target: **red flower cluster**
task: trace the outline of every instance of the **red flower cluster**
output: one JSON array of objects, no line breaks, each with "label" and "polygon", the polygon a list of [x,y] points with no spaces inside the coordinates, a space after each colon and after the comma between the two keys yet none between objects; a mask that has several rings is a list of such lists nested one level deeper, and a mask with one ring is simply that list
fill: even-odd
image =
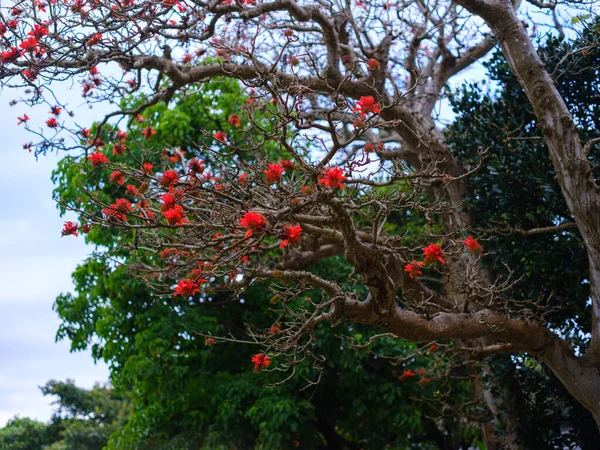
[{"label": "red flower cluster", "polygon": [[283,229],[283,240],[280,245],[280,248],[283,248],[291,244],[294,245],[300,242],[302,229],[300,225],[286,225]]},{"label": "red flower cluster", "polygon": [[247,232],[245,234],[246,238],[250,237],[255,232],[263,232],[266,227],[267,227],[268,223],[264,216],[259,213],[253,212],[247,212],[240,220],[240,225],[245,228],[247,228]]},{"label": "red flower cluster", "polygon": [[232,125],[232,126],[239,127],[241,126],[240,119],[239,115],[233,114],[229,117],[228,122],[228,123]]},{"label": "red flower cluster", "polygon": [[109,161],[105,155],[99,152],[95,152],[88,156],[88,159],[91,163],[92,167],[97,167],[110,162]]},{"label": "red flower cluster", "polygon": [[416,376],[416,375],[413,371],[409,369],[410,370],[405,370],[402,375],[398,377],[399,380],[403,380]]},{"label": "red flower cluster", "polygon": [[432,243],[428,246],[423,248],[424,262],[429,265],[434,263],[437,261],[442,264],[446,264],[443,258],[444,254],[441,248],[437,245]]},{"label": "red flower cluster", "polygon": [[179,175],[175,171],[171,170],[166,170],[160,180],[160,184],[164,186],[169,186],[175,183],[179,179]]},{"label": "red flower cluster", "polygon": [[252,357],[251,362],[254,363],[254,370],[255,372],[259,372],[264,368],[269,366],[270,364],[270,359],[267,355],[263,354],[256,354]]},{"label": "red flower cluster", "polygon": [[361,96],[357,103],[357,107],[353,108],[353,112],[358,112],[363,119],[367,114],[371,113],[380,114],[380,107],[379,103],[375,102],[374,96]]},{"label": "red flower cluster", "polygon": [[132,204],[126,199],[122,198],[116,200],[116,203],[112,204],[110,207],[102,209],[102,213],[104,214],[107,219],[111,219],[126,222],[126,214],[132,212]]},{"label": "red flower cluster", "polygon": [[148,126],[148,127],[143,129],[141,132],[145,139],[149,139],[149,138],[157,133],[157,132],[152,126]]},{"label": "red flower cluster", "polygon": [[369,70],[374,71],[380,70],[381,64],[377,59],[372,58],[368,60],[367,65],[369,69]]},{"label": "red flower cluster", "polygon": [[462,242],[464,243],[464,244],[471,252],[476,253],[482,253],[483,249],[479,242],[471,236],[470,236]]},{"label": "red flower cluster", "polygon": [[179,295],[183,297],[188,297],[192,296],[196,293],[201,292],[197,285],[193,280],[184,279],[177,284],[174,289],[175,293],[174,292],[174,297]]},{"label": "red flower cluster", "polygon": [[281,176],[285,170],[280,164],[276,163],[274,164],[269,164],[268,169],[264,171],[266,180],[268,184],[272,184],[279,180]]},{"label": "red flower cluster", "polygon": [[415,276],[422,275],[420,268],[424,266],[424,262],[418,262],[414,260],[411,263],[407,264],[404,268],[404,272],[408,273],[410,278],[414,280]]},{"label": "red flower cluster", "polygon": [[78,238],[78,225],[70,221],[68,221],[64,223],[64,227],[61,233],[61,236],[74,235]]},{"label": "red flower cluster", "polygon": [[171,208],[161,213],[167,220],[170,225],[176,225],[180,226],[184,223],[189,223],[189,220],[185,216],[185,211],[181,205],[176,204]]},{"label": "red flower cluster", "polygon": [[204,160],[200,160],[196,158],[194,158],[188,162],[188,168],[192,173],[201,174],[205,169]]},{"label": "red flower cluster", "polygon": [[227,136],[226,133],[222,132],[223,131],[218,131],[213,134],[214,139],[220,142],[225,143],[226,143]]},{"label": "red flower cluster", "polygon": [[109,179],[111,182],[115,182],[120,185],[123,185],[124,183],[124,175],[122,172],[118,171],[114,171],[110,176]]},{"label": "red flower cluster", "polygon": [[344,189],[344,186],[341,182],[347,179],[343,174],[343,170],[338,167],[327,169],[321,178],[319,178],[318,184],[324,184],[326,188],[330,188],[335,189],[339,188]]}]

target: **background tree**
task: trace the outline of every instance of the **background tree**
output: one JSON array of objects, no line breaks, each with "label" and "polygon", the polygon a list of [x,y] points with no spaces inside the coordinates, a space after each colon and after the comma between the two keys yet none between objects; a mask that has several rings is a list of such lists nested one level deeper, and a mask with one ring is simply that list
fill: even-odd
[{"label": "background tree", "polygon": [[61,382],[51,380],[41,388],[43,394],[58,397],[54,404],[56,408],[49,423],[44,423],[27,418],[15,418],[9,421],[5,427],[0,430],[0,450],[102,450],[108,442],[110,435],[121,428],[127,420],[130,408],[128,402],[118,395],[110,387],[98,385],[90,390],[79,388],[71,381]]},{"label": "background tree", "polygon": [[[89,201],[97,205],[97,213],[84,215],[85,223],[124,231],[122,245],[108,256],[117,259],[127,252],[131,276],[139,276],[157,293],[181,302],[210,301],[217,291],[242,300],[257,282],[266,281],[281,299],[277,313],[281,333],[249,328],[249,338],[235,333],[219,337],[220,342],[251,340],[265,348],[253,358],[256,369],[293,372],[304,360],[320,360],[314,348],[314,331],[322,322],[373,325],[396,337],[421,342],[445,340],[476,357],[523,351],[547,364],[574,397],[600,422],[597,313],[600,308],[600,224],[597,213],[600,200],[589,154],[597,140],[582,143],[577,126],[516,13],[518,5],[506,0],[462,0],[458,2],[360,2],[356,5],[278,0],[269,3],[128,1],[116,4],[97,2],[17,7],[2,15],[5,26],[4,79],[32,85],[30,102],[45,101],[40,87],[52,78],[88,74],[82,88],[89,99],[117,99],[134,89],[149,92],[147,102],[106,117],[92,135],[74,128],[87,138],[78,146],[89,153],[90,177],[112,168],[135,180],[136,202],[123,198],[106,205],[101,194],[89,190]],[[482,263],[480,243],[470,235],[476,223],[465,207],[471,194],[468,181],[486,155],[481,153],[477,167],[464,165],[436,127],[433,113],[446,81],[487,53],[494,46],[494,37],[531,104],[563,195],[587,250],[591,309],[591,336],[584,357],[571,348],[568,337],[553,333],[536,305],[548,298],[544,291],[523,302],[510,294],[515,281],[502,276],[502,268]],[[205,132],[212,142],[199,142],[195,154],[213,162],[206,178],[197,160],[178,157],[152,170],[107,157],[105,139],[123,139],[113,132],[117,116],[129,118],[129,127],[147,106],[172,101],[177,91],[218,76],[235,78],[246,85],[253,100],[240,114],[247,124],[239,137],[236,121]],[[312,263],[341,254],[354,271],[347,279],[326,278],[310,270]],[[396,214],[421,214],[427,223],[408,233],[421,243],[417,248],[389,218]],[[514,446],[516,424],[508,422],[503,435],[486,426],[483,431],[489,449]],[[498,404],[508,403],[478,382],[474,390],[486,401],[495,421],[500,421]],[[46,125],[54,131],[71,125],[58,119],[61,110],[54,105]],[[36,149],[73,147],[57,135],[41,142]],[[115,67],[96,67],[105,63],[117,63],[134,78],[122,77]],[[181,253],[165,262],[159,253],[172,247]],[[286,153],[286,164],[269,160],[274,150]],[[143,132],[150,152],[155,130],[148,126]],[[272,123],[271,132],[255,122],[259,113]],[[379,165],[369,162],[371,149],[377,154]],[[75,224],[66,224],[65,235],[76,232]],[[184,56],[174,55],[176,45],[188,51]],[[311,141],[322,153],[305,151]],[[556,5],[534,4],[553,12]],[[486,35],[481,19],[495,36]],[[48,13],[48,25],[38,18]]]}]

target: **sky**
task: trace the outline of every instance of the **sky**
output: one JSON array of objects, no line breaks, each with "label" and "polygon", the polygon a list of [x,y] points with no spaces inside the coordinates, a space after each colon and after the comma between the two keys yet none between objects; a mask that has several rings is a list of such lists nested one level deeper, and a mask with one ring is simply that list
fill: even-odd
[{"label": "sky", "polygon": [[[53,398],[43,396],[39,388],[51,379],[62,380],[73,379],[78,386],[89,388],[96,382],[108,382],[108,368],[103,362],[94,363],[89,351],[70,354],[69,341],[55,342],[55,334],[61,321],[52,309],[55,298],[61,293],[71,291],[73,287],[70,275],[75,268],[91,251],[82,238],[71,236],[61,238],[61,231],[65,218],[61,218],[52,197],[53,186],[50,177],[60,157],[54,153],[36,161],[33,155],[22,149],[22,144],[35,138],[17,123],[17,117],[27,111],[35,128],[41,126],[47,117],[44,107],[31,110],[21,106],[9,107],[12,92],[5,90],[0,93],[0,123],[2,174],[0,178],[0,192],[3,196],[0,211],[0,323],[0,427],[4,426],[7,420],[17,415],[46,421],[50,418]],[[90,124],[99,112],[83,107],[75,109],[76,119]]]}]

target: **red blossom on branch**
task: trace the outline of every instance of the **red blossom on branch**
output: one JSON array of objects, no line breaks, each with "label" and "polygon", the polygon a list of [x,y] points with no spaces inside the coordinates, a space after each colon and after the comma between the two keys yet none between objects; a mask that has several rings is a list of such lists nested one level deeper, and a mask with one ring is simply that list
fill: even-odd
[{"label": "red blossom on branch", "polygon": [[363,119],[367,114],[371,113],[380,114],[380,108],[379,103],[375,102],[374,96],[361,96],[357,103],[357,107],[353,108],[353,112],[358,112]]},{"label": "red blossom on branch", "polygon": [[177,296],[188,297],[192,296],[196,293],[201,292],[197,284],[193,281],[188,279],[184,279],[177,284],[174,289],[175,292],[173,296]]},{"label": "red blossom on branch", "polygon": [[402,375],[397,378],[400,380],[404,380],[413,377],[417,376],[416,375],[413,371],[409,369],[410,370],[405,370]]},{"label": "red blossom on branch", "polygon": [[124,175],[122,172],[118,171],[114,171],[109,177],[109,179],[111,182],[115,182],[120,185],[123,185],[124,183]]},{"label": "red blossom on branch", "polygon": [[415,279],[415,276],[423,275],[420,269],[422,266],[423,268],[424,262],[418,262],[414,260],[410,263],[404,266],[404,272],[408,273],[411,279]]},{"label": "red blossom on branch", "polygon": [[280,164],[274,163],[276,164],[269,164],[268,169],[264,171],[265,177],[268,184],[272,184],[279,180],[281,176],[285,170]]},{"label": "red blossom on branch", "polygon": [[463,241],[463,243],[471,252],[476,253],[482,253],[483,249],[479,242],[471,236],[468,237],[468,238]]},{"label": "red blossom on branch", "polygon": [[214,139],[220,142],[225,143],[226,143],[227,136],[226,133],[222,132],[223,131],[218,131],[213,134]]},{"label": "red blossom on branch", "polygon": [[172,170],[168,170],[163,173],[163,175],[160,180],[160,184],[164,186],[169,186],[177,182],[179,178],[179,174],[176,172]]},{"label": "red blossom on branch", "polygon": [[77,237],[78,237],[78,225],[70,221],[68,221],[64,223],[64,227],[61,233],[62,236],[73,235]]},{"label": "red blossom on branch", "polygon": [[254,370],[255,372],[259,372],[264,368],[269,366],[271,361],[270,362],[270,358],[266,355],[261,353],[262,354],[256,354],[252,357],[251,362],[254,363]]},{"label": "red blossom on branch", "polygon": [[286,225],[283,229],[283,240],[280,244],[280,248],[283,248],[289,245],[294,245],[300,242],[302,229],[300,225]]},{"label": "red blossom on branch", "polygon": [[256,232],[258,233],[263,232],[268,225],[268,223],[264,216],[259,213],[255,212],[247,212],[240,220],[240,225],[247,229],[245,236],[247,238],[251,236]]},{"label": "red blossom on branch", "polygon": [[318,184],[324,184],[326,188],[338,189],[336,188],[344,189],[344,186],[341,182],[347,179],[343,174],[343,170],[338,167],[332,167],[334,168],[327,169],[323,175],[318,179]]},{"label": "red blossom on branch", "polygon": [[426,265],[431,265],[437,261],[442,264],[446,264],[443,258],[444,254],[441,248],[437,245],[432,243],[428,246],[423,248],[424,261]]},{"label": "red blossom on branch", "polygon": [[185,211],[181,205],[176,204],[171,208],[161,213],[167,220],[170,225],[175,225],[180,226],[184,223],[189,223],[189,220],[185,216]]},{"label": "red blossom on branch", "polygon": [[103,153],[98,152],[94,152],[88,156],[88,159],[93,167],[97,167],[110,162],[109,161]]}]

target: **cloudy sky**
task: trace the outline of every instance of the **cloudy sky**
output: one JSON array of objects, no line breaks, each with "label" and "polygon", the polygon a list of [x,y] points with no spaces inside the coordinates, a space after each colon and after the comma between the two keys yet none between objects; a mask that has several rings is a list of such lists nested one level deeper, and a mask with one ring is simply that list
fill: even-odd
[{"label": "cloudy sky", "polygon": [[[37,160],[22,148],[22,144],[32,140],[33,136],[17,124],[17,117],[26,112],[32,117],[31,123],[34,128],[43,125],[47,112],[43,107],[32,110],[7,106],[12,93],[5,89],[0,95],[1,136],[0,155],[3,170],[0,179],[0,191],[2,195],[2,206],[0,210],[0,358],[0,428],[16,414],[46,421],[51,415],[51,399],[43,396],[38,388],[51,379],[64,380],[71,377],[79,386],[90,387],[97,381],[104,382],[108,381],[108,369],[103,363],[95,363],[88,352],[69,353],[69,342],[55,343],[55,334],[59,324],[58,318],[51,308],[57,295],[72,289],[70,274],[79,262],[91,252],[82,239],[71,236],[61,238],[62,225],[65,219],[61,218],[51,197],[53,187],[49,176],[60,158],[55,153]],[[90,123],[97,112],[83,107],[75,109],[77,119]]]}]

